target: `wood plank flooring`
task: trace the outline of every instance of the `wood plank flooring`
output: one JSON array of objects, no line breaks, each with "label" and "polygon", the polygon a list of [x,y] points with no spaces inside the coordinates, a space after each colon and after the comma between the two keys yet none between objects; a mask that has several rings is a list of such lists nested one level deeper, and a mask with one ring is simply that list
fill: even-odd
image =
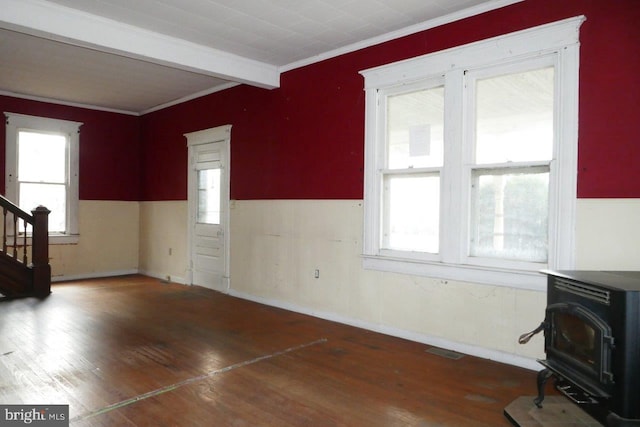
[{"label": "wood plank flooring", "polygon": [[141,275],[56,284],[48,299],[0,300],[0,404],[70,404],[71,426],[510,426],[502,410],[517,397],[535,394],[535,372],[467,356],[455,361],[426,351],[429,346],[242,300],[202,288],[168,284]]}]

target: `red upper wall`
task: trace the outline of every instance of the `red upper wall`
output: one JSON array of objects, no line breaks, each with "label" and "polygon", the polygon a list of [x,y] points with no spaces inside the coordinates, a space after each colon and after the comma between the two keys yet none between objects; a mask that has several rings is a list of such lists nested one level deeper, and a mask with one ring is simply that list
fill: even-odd
[{"label": "red upper wall", "polygon": [[[187,190],[187,153],[184,133],[225,124],[232,124],[231,196],[235,199],[360,199],[363,195],[364,138],[364,103],[363,80],[357,71],[577,15],[584,15],[588,18],[581,28],[581,47],[578,196],[582,198],[640,197],[640,145],[637,141],[640,134],[640,85],[634,71],[640,67],[640,0],[528,0],[507,7],[284,73],[280,89],[268,90],[240,86],[137,118],[137,117],[0,96],[1,111],[44,116],[83,122],[80,141],[80,198],[84,200],[185,200]],[[4,130],[0,134],[0,165],[4,165]],[[0,189],[4,189],[4,170],[0,174]]]},{"label": "red upper wall", "polygon": [[186,200],[187,149],[184,133],[226,124],[232,124],[231,196],[235,199],[359,199],[363,197],[364,108],[363,80],[357,71],[392,62],[578,15],[584,15],[588,18],[581,28],[581,45],[578,196],[582,198],[599,197],[640,197],[639,161],[640,157],[640,119],[640,85],[634,71],[640,68],[638,42],[640,38],[640,0],[527,0],[514,5],[284,73],[280,88],[271,91],[244,86],[237,87],[144,116],[142,120],[142,141],[144,152],[142,194],[144,200]]},{"label": "red upper wall", "polygon": [[[140,146],[139,117],[92,110],[0,96],[0,111],[46,117],[84,123],[80,129],[79,175],[79,197],[83,200],[113,200],[136,201],[140,199]],[[0,125],[0,188],[4,195],[5,181],[5,127]]]}]

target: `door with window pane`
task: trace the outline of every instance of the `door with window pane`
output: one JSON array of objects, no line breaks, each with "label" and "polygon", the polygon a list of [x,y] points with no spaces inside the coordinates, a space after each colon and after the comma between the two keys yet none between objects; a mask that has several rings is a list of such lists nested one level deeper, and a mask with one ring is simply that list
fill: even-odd
[{"label": "door with window pane", "polygon": [[192,283],[198,285],[221,291],[227,292],[225,232],[226,225],[223,210],[226,203],[227,196],[224,186],[224,144],[219,142],[193,146],[193,163],[190,169],[192,186],[191,195],[191,246]]}]

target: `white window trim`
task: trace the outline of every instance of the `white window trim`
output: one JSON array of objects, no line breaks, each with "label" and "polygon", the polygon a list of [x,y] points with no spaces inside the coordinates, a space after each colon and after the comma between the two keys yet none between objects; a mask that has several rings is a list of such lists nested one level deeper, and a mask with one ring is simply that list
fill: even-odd
[{"label": "white window trim", "polygon": [[[418,57],[362,71],[365,81],[365,146],[364,231],[363,268],[408,274],[542,291],[546,288],[546,278],[538,271],[545,268],[572,269],[575,263],[575,222],[577,175],[578,111],[579,29],[586,18],[580,16],[560,21],[492,38]],[[554,59],[556,70],[556,105],[555,132],[562,143],[554,145],[554,157],[550,166],[556,175],[550,182],[549,224],[553,234],[549,242],[549,261],[544,264],[526,263],[520,266],[468,265],[466,255],[442,247],[458,238],[458,248],[466,248],[467,230],[456,230],[454,239],[441,239],[441,253],[446,254],[444,259],[434,260],[424,256],[380,249],[380,210],[382,194],[379,173],[384,156],[383,125],[378,116],[383,91],[435,78],[445,78],[445,87],[449,92],[451,102],[445,106],[445,141],[458,141],[465,137],[462,126],[447,126],[447,123],[463,123],[465,90],[461,84],[447,85],[451,81],[463,81],[466,71],[538,58],[551,55]],[[449,221],[452,215],[459,215],[455,197],[448,198],[450,206],[441,206],[441,221]],[[463,158],[461,144],[448,144],[445,149],[457,151],[447,153],[456,158]],[[445,192],[449,186],[445,181],[442,188]]]},{"label": "white window trim", "polygon": [[79,128],[84,123],[71,121],[20,114],[5,112],[6,120],[6,148],[5,171],[5,194],[8,199],[13,201],[17,200],[17,182],[14,178],[17,173],[18,160],[17,155],[17,139],[18,131],[22,129],[50,132],[58,132],[69,136],[69,158],[67,202],[67,232],[63,234],[59,233],[49,233],[49,244],[76,244],[79,239],[78,219],[79,201]]}]

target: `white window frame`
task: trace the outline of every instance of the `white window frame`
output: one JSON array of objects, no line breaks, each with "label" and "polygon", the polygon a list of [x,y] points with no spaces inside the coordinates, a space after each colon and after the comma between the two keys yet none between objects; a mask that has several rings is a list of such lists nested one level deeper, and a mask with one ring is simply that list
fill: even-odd
[{"label": "white window frame", "polygon": [[[572,269],[575,263],[575,220],[577,176],[578,114],[579,29],[585,17],[580,16],[362,71],[365,81],[365,162],[363,267],[369,269],[534,290],[546,290],[546,277],[538,272],[542,269]],[[529,67],[534,63],[551,64],[555,67],[554,150],[550,166],[548,263],[517,262],[468,256],[471,162],[475,127],[470,120],[473,115],[467,107],[468,97],[473,96],[465,86],[474,75],[480,76],[487,69]],[[410,86],[415,87],[445,77],[445,163],[441,177],[440,254],[427,254],[405,251],[392,251],[381,247],[382,219],[382,178],[386,161],[385,112],[384,108],[386,96]]]},{"label": "white window frame", "polygon": [[66,205],[67,209],[66,216],[66,233],[49,233],[49,244],[70,244],[77,243],[79,239],[78,221],[79,199],[79,128],[84,123],[13,113],[5,112],[6,120],[6,149],[5,172],[5,194],[8,199],[14,202],[18,201],[18,182],[17,178],[18,168],[18,159],[17,140],[19,131],[26,130],[64,134],[68,139],[66,194]]}]

